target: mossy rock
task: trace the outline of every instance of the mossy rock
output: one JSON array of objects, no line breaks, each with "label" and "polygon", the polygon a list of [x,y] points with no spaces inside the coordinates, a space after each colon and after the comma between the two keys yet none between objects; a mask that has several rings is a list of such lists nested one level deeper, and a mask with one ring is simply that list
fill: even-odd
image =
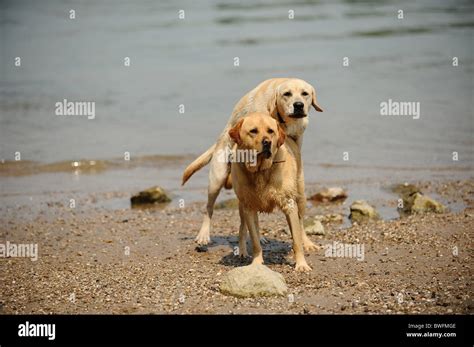
[{"label": "mossy rock", "polygon": [[312,217],[314,218],[309,218],[305,219],[303,223],[304,225],[304,229],[307,235],[325,235],[325,232],[324,227],[321,222],[321,221],[316,218]]},{"label": "mossy rock", "polygon": [[165,203],[171,202],[171,199],[164,189],[158,186],[155,186],[140,192],[137,194],[131,197],[131,204],[134,205],[148,204]]},{"label": "mossy rock", "polygon": [[443,213],[446,211],[446,207],[437,201],[431,198],[420,193],[415,193],[408,196],[403,197],[404,209],[403,207],[404,212],[413,213],[425,213],[430,212],[439,213]]},{"label": "mossy rock", "polygon": [[421,193],[421,189],[415,185],[407,183],[402,183],[404,184],[399,184],[393,185],[391,190],[395,193],[398,194],[403,197],[405,196],[409,196],[416,193]]},{"label": "mossy rock", "polygon": [[380,219],[380,216],[374,207],[370,205],[364,200],[358,200],[353,202],[350,208],[350,217],[351,221],[361,223]]}]

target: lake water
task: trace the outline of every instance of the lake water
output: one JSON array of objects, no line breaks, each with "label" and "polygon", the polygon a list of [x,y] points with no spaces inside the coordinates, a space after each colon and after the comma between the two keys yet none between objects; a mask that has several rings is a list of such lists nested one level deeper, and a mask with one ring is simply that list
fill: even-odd
[{"label": "lake water", "polygon": [[[129,151],[132,159],[142,158],[141,164],[130,170],[106,170],[96,175],[80,175],[60,170],[39,175],[18,177],[7,174],[0,178],[2,196],[57,190],[61,191],[132,190],[159,183],[177,192],[182,170],[191,159],[209,147],[223,128],[236,102],[261,81],[273,77],[300,77],[316,87],[324,113],[311,112],[303,147],[306,181],[320,184],[349,181],[440,179],[472,176],[474,157],[473,135],[474,3],[470,1],[165,1],[16,1],[1,1],[0,159],[8,163],[20,151],[22,160],[42,164],[80,160],[116,160]],[[55,104],[64,100],[95,102],[95,118],[55,115]],[[380,115],[380,103],[389,101],[419,102],[421,117]],[[196,190],[203,201],[207,178],[204,171],[192,178],[188,186],[176,194],[185,196]],[[177,156],[175,162],[155,160],[168,155]],[[21,57],[21,67],[15,67],[15,57]],[[124,57],[130,57],[130,67],[124,66]],[[185,19],[178,19],[179,10],[184,10]],[[349,58],[349,66],[343,66],[344,56]],[[240,66],[234,66],[234,57],[239,57]],[[178,111],[181,104],[186,108],[183,114]],[[72,8],[76,19],[68,18]],[[399,10],[403,10],[403,19],[398,19]],[[453,161],[453,152],[457,152],[458,161]],[[458,59],[458,66],[453,66],[453,57]],[[288,19],[291,9],[296,17]]]}]

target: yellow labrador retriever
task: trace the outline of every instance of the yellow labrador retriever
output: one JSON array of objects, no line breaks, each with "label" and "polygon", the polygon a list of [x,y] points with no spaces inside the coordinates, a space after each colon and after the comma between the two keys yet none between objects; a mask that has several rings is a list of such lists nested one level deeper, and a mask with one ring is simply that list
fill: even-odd
[{"label": "yellow labrador retriever", "polygon": [[276,206],[285,214],[292,236],[297,271],[307,271],[311,270],[305,259],[303,249],[303,228],[300,212],[305,203],[298,191],[298,184],[297,179],[300,162],[298,145],[292,138],[285,139],[285,132],[277,121],[265,114],[259,113],[253,113],[242,119],[229,131],[229,136],[235,141],[234,158],[248,158],[253,156],[241,154],[252,151],[256,160],[248,161],[233,161],[231,165],[231,173],[234,190],[239,200],[239,210],[241,221],[239,236],[240,255],[247,256],[246,244],[247,226],[251,237],[253,252],[253,263],[263,264],[263,257],[260,239],[258,221],[258,212],[271,213]]},{"label": "yellow labrador retriever", "polygon": [[[319,112],[323,111],[317,102],[315,88],[308,83],[300,79],[292,78],[273,78],[265,81],[249,92],[238,102],[224,130],[215,144],[188,166],[183,173],[182,184],[184,185],[193,174],[210,162],[207,207],[201,228],[196,238],[196,242],[201,245],[206,245],[210,240],[210,228],[215,202],[220,191],[227,181],[230,171],[230,164],[229,155],[232,150],[233,142],[228,133],[241,119],[250,113],[257,112],[265,113],[278,121],[287,134],[297,145],[297,156],[300,158],[303,133],[308,123],[308,115],[311,105]],[[304,197],[304,178],[302,165],[297,175],[299,194]],[[317,248],[303,232],[303,243],[306,250],[313,250]]]}]

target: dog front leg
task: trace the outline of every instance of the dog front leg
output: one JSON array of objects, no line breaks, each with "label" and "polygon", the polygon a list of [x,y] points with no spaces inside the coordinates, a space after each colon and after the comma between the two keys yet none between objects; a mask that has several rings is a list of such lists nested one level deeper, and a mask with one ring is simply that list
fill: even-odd
[{"label": "dog front leg", "polygon": [[240,229],[239,227],[239,256],[243,258],[248,256],[247,247],[247,230],[244,213],[242,205],[239,202]]},{"label": "dog front leg", "polygon": [[252,264],[263,264],[263,252],[260,243],[258,227],[258,216],[257,212],[244,209],[243,212],[246,224],[250,234],[252,244],[253,256]]}]

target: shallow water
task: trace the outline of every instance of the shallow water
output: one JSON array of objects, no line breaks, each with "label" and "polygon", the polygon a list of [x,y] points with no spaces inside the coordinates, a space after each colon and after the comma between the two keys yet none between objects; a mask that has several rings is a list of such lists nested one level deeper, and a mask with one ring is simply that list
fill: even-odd
[{"label": "shallow water", "polygon": [[[473,55],[474,5],[469,1],[212,1],[156,2],[99,1],[95,2],[27,1],[3,1],[1,10],[0,160],[13,161],[15,152],[21,152],[21,160],[51,165],[52,169],[35,176],[1,175],[1,196],[39,191],[132,191],[155,184],[163,185],[176,194],[191,200],[205,200],[206,172],[198,173],[183,190],[179,188],[181,173],[187,162],[210,146],[223,128],[237,100],[264,79],[282,76],[301,77],[316,86],[324,113],[311,113],[303,148],[306,181],[324,184],[365,181],[450,179],[471,177],[474,162],[473,115]],[[56,169],[83,159],[110,162],[122,157],[125,152],[130,152],[132,160],[160,155],[177,155],[176,162],[151,161],[126,169],[121,166],[95,172],[96,176]],[[55,103],[63,100],[96,102],[96,118],[55,115]],[[409,116],[380,116],[380,103],[389,100],[420,102],[420,120]],[[67,19],[70,8],[76,9],[76,20]],[[131,57],[131,67],[123,67],[123,57]],[[18,55],[22,60],[22,67],[14,67],[13,62]],[[185,9],[186,20],[178,20],[179,9]],[[398,9],[404,9],[404,20],[396,19]],[[342,57],[349,57],[349,67],[342,67]],[[295,20],[288,19],[288,10],[295,10]],[[459,66],[452,67],[453,56],[459,57]],[[185,114],[178,113],[179,104],[185,104]],[[233,66],[235,56],[240,57],[240,67]],[[458,152],[459,161],[452,161],[453,151]],[[343,161],[343,152],[349,152],[349,161]]]}]

